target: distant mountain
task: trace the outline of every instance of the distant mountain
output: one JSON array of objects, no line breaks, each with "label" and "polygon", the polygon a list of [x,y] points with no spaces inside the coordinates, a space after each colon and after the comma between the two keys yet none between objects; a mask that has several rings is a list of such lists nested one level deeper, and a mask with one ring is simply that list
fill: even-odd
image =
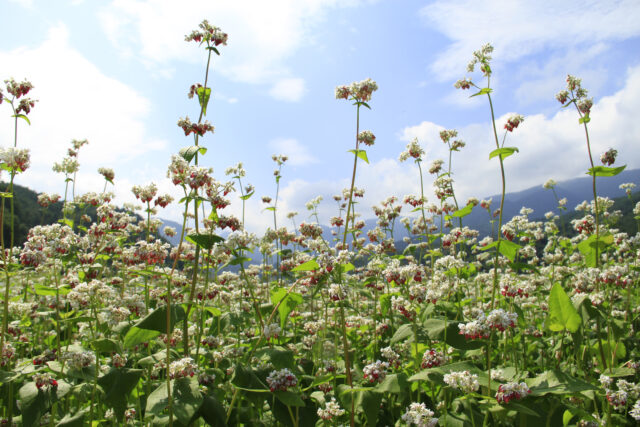
[{"label": "distant mountain", "polygon": [[[503,221],[506,222],[519,213],[523,206],[534,210],[531,219],[541,219],[547,211],[556,211],[557,203],[552,191],[544,189],[541,184],[518,192],[507,193],[505,197]],[[589,201],[593,200],[592,187],[592,180],[591,176],[586,176],[556,183],[555,191],[559,198],[567,198],[567,212],[571,213],[577,205],[584,201]],[[599,196],[613,199],[625,196],[624,191],[619,189],[620,184],[629,182],[634,183],[640,188],[640,169],[626,170],[614,177],[602,177],[597,179],[597,191]],[[488,235],[491,231],[488,213],[483,209],[476,207],[471,214],[463,218],[463,225],[480,231],[481,236]],[[408,235],[404,226],[397,219],[394,228],[394,237],[397,243],[396,247],[404,247],[400,242]],[[179,242],[181,224],[174,221],[163,219],[164,225],[176,228],[177,236],[166,239],[176,246]],[[336,237],[332,235],[330,226],[322,225],[324,238],[331,243]],[[376,227],[376,218],[365,219],[364,233]],[[497,194],[483,199],[492,199],[492,210],[499,207],[501,195]]]}]

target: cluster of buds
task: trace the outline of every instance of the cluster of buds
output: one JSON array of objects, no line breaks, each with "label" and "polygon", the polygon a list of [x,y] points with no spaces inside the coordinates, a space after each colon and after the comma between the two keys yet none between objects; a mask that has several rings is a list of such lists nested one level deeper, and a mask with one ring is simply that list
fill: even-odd
[{"label": "cluster of buds", "polygon": [[364,130],[359,133],[357,137],[358,142],[362,143],[368,146],[370,146],[374,145],[375,139],[376,138],[374,134],[369,130]]},{"label": "cluster of buds", "polygon": [[444,161],[440,159],[435,159],[431,164],[429,169],[429,173],[433,175],[437,175],[442,169],[442,167],[444,163]]},{"label": "cluster of buds", "polygon": [[512,132],[516,128],[524,121],[524,117],[521,115],[517,114],[510,117],[504,127],[507,131]]},{"label": "cluster of buds", "polygon": [[587,98],[587,90],[581,87],[581,79],[575,77],[569,74],[566,79],[567,83],[567,88],[556,95],[556,99],[563,105],[573,102],[581,113],[588,116],[593,103],[593,98]]},{"label": "cluster of buds", "polygon": [[334,301],[338,301],[342,300],[346,298],[346,294],[343,286],[335,283],[330,285],[329,290],[329,294],[330,298]]},{"label": "cluster of buds", "polygon": [[279,335],[281,334],[282,330],[278,324],[276,323],[271,323],[273,324],[265,325],[263,330],[263,334],[267,341],[271,340],[272,338],[274,339],[278,339]]},{"label": "cluster of buds", "polygon": [[203,87],[202,84],[198,83],[196,84],[191,85],[188,95],[188,98],[191,99],[198,93],[199,89]]},{"label": "cluster of buds", "polygon": [[208,175],[214,171],[210,168],[193,166],[190,167],[187,175],[185,181],[186,184],[193,189],[198,189],[210,183],[212,178]]},{"label": "cluster of buds", "polygon": [[58,386],[58,382],[52,377],[50,373],[46,372],[41,372],[43,373],[38,373],[32,376],[32,378],[38,390],[41,390],[45,391],[51,388],[55,388]]},{"label": "cluster of buds", "polygon": [[152,183],[144,187],[142,186],[135,185],[132,187],[132,191],[136,198],[141,200],[141,202],[145,203],[150,202],[154,198],[157,193],[157,187],[155,183]]},{"label": "cluster of buds", "polygon": [[304,222],[300,224],[299,229],[300,232],[303,236],[315,239],[321,236],[323,231],[321,225],[312,223],[308,224]]},{"label": "cluster of buds", "polygon": [[603,164],[607,166],[614,164],[618,153],[615,149],[612,148],[607,151],[601,155],[600,159]]},{"label": "cluster of buds", "polygon": [[414,425],[418,427],[435,427],[438,423],[438,418],[434,417],[434,412],[427,408],[424,403],[411,403],[404,414],[402,415],[401,420],[409,426]]},{"label": "cluster of buds", "polygon": [[158,196],[154,202],[154,203],[157,207],[158,205],[164,208],[170,203],[174,200],[172,196],[168,194]]},{"label": "cluster of buds", "polygon": [[122,355],[117,353],[114,353],[111,357],[111,362],[113,367],[118,368],[122,368],[126,366],[128,360],[126,355]]},{"label": "cluster of buds", "polygon": [[[33,87],[32,83],[26,80],[18,83],[12,78],[4,81],[6,85],[7,92],[14,96],[16,98],[20,98],[28,94]],[[0,96],[0,104],[2,101],[2,96]]]},{"label": "cluster of buds", "polygon": [[30,164],[30,153],[29,149],[21,149],[13,147],[8,148],[0,150],[0,162],[6,165],[6,168],[10,171],[17,173],[23,172],[29,168]]},{"label": "cluster of buds", "polygon": [[377,83],[369,78],[359,82],[355,82],[348,86],[344,85],[336,87],[335,93],[336,99],[351,99],[357,102],[368,102],[371,98],[372,93],[378,89]]},{"label": "cluster of buds", "polygon": [[501,404],[507,404],[513,400],[518,400],[522,399],[528,395],[531,391],[525,382],[515,383],[517,382],[511,382],[499,385],[496,395],[496,400]]},{"label": "cluster of buds", "polygon": [[288,368],[284,368],[284,369],[272,371],[266,379],[267,383],[269,387],[272,392],[279,391],[286,391],[290,388],[296,386],[298,382],[297,378]]},{"label": "cluster of buds", "polygon": [[177,123],[178,126],[182,128],[186,137],[192,133],[202,137],[207,132],[214,133],[214,126],[210,124],[210,122],[206,121],[203,123],[192,123],[188,116],[185,118],[180,118]]},{"label": "cluster of buds", "polygon": [[37,201],[40,206],[45,208],[59,201],[61,197],[59,194],[54,193],[52,194],[42,193],[37,196]]},{"label": "cluster of buds", "polygon": [[425,153],[424,149],[419,145],[417,138],[413,138],[406,146],[406,150],[401,153],[399,157],[399,162],[403,162],[409,159],[409,158],[413,158],[417,161],[421,161],[422,157]]},{"label": "cluster of buds", "polygon": [[333,396],[331,400],[325,403],[325,408],[319,408],[317,411],[317,415],[323,420],[327,421],[332,419],[338,417],[342,416],[345,412],[345,410],[341,408],[339,404]]},{"label": "cluster of buds", "polygon": [[444,382],[451,387],[455,389],[459,389],[465,393],[469,393],[477,391],[479,388],[478,376],[476,374],[472,374],[468,371],[460,371],[458,372],[453,372],[444,375]]},{"label": "cluster of buds", "polygon": [[371,383],[379,383],[383,381],[386,377],[389,366],[388,362],[382,362],[378,360],[371,364],[366,365],[363,369],[364,379]]},{"label": "cluster of buds", "polygon": [[586,235],[591,235],[595,230],[595,218],[591,215],[587,215],[580,219],[572,220],[572,226],[578,233]]},{"label": "cluster of buds", "polygon": [[197,365],[194,360],[190,357],[186,357],[179,360],[172,362],[169,367],[169,375],[171,379],[181,378],[186,377],[193,377],[197,371]]},{"label": "cluster of buds", "polygon": [[184,37],[186,42],[194,41],[201,44],[201,43],[206,42],[208,46],[214,45],[212,46],[227,45],[228,36],[226,33],[222,32],[220,28],[210,25],[207,20],[203,20],[199,25],[199,30],[194,30],[188,35]]},{"label": "cluster of buds", "polygon": [[114,170],[110,168],[101,167],[98,169],[98,173],[103,176],[105,180],[111,183],[113,183],[113,182],[115,175]]},{"label": "cluster of buds", "polygon": [[422,363],[421,365],[422,369],[432,368],[435,367],[440,366],[444,364],[448,361],[448,357],[442,351],[432,348],[425,351],[422,358]]}]

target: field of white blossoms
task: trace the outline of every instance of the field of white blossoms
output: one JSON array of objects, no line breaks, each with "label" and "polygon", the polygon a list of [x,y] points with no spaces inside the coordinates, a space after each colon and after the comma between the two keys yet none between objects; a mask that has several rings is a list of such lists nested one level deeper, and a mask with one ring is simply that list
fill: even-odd
[{"label": "field of white blossoms", "polygon": [[[244,231],[244,204],[255,192],[242,182],[245,172],[241,164],[227,170],[225,181],[212,176],[201,140],[215,129],[205,118],[210,95],[209,63],[227,42],[227,35],[204,20],[185,40],[202,46],[208,58],[203,84],[193,84],[187,95],[199,104],[198,121],[182,118],[177,123],[193,142],[171,158],[166,176],[185,193],[180,201],[158,194],[155,184],[132,187],[146,213],[145,219],[113,204],[106,188],[116,177],[112,169],[100,168],[106,184],[102,193],[74,194],[77,153],[87,141],[73,140],[68,157],[53,166],[66,177],[63,217],[58,223],[33,227],[23,247],[14,247],[14,181],[29,169],[29,150],[18,146],[17,125],[24,126],[36,101],[27,97],[33,88],[28,81],[6,80],[0,98],[15,119],[16,140],[1,152],[1,167],[9,177],[0,205],[2,256],[2,332],[0,336],[0,424],[9,426],[156,425],[191,426],[335,426],[339,425],[492,426],[531,425],[562,426],[636,425],[640,417],[638,287],[640,233],[632,237],[617,230],[611,200],[597,196],[597,181],[620,173],[625,166],[614,167],[617,151],[608,150],[595,165],[588,132],[592,102],[579,79],[569,75],[557,101],[576,112],[576,124],[585,128],[585,160],[590,162],[594,199],[579,206],[582,217],[566,224],[554,212],[535,222],[527,209],[511,219],[502,215],[507,178],[502,165],[519,150],[504,143],[525,118],[516,114],[502,124],[492,120],[495,143],[486,153],[501,170],[501,201],[457,200],[451,175],[453,154],[465,146],[453,129],[440,134],[450,153],[448,161],[434,161],[425,171],[434,176],[435,203],[428,204],[424,190],[401,200],[389,198],[374,209],[378,227],[364,233],[364,222],[356,219],[355,200],[363,194],[355,185],[358,161],[369,162],[364,148],[375,144],[373,132],[359,129],[360,112],[364,114],[378,85],[370,79],[336,88],[336,98],[353,103],[358,116],[350,187],[336,197],[336,216],[331,219],[333,238],[325,239],[321,225],[310,221],[290,229],[277,223],[278,191],[285,155],[276,155],[275,198],[264,197],[275,223],[260,236]],[[486,99],[493,118],[490,44],[474,52],[466,72],[479,80],[461,79],[454,86]],[[159,234],[160,223],[150,215],[173,201],[185,206],[179,246],[171,247]],[[465,217],[475,209],[486,211],[494,233],[485,237],[464,225]],[[415,139],[399,157],[417,163],[421,183],[424,150]],[[398,222],[409,232],[406,249],[398,251],[392,232]],[[223,213],[232,200],[243,205],[242,219]],[[40,194],[42,207],[59,202],[60,196]],[[312,214],[317,210],[320,198],[307,204]],[[640,204],[633,209],[640,221]],[[190,217],[195,228],[184,227]]]}]

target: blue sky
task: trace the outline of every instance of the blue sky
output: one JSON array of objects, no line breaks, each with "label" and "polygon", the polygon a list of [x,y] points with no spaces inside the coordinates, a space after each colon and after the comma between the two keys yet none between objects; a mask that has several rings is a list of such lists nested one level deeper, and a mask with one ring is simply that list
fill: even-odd
[{"label": "blue sky", "polygon": [[[373,215],[367,207],[388,197],[420,192],[416,166],[396,161],[410,139],[416,136],[427,152],[427,163],[447,155],[437,136],[440,129],[456,129],[468,146],[453,157],[455,187],[461,198],[487,196],[499,192],[498,163],[487,158],[492,146],[487,98],[468,98],[469,92],[455,91],[452,83],[466,75],[466,65],[473,51],[488,41],[494,45],[494,100],[500,128],[510,113],[524,114],[526,122],[510,136],[507,145],[518,146],[521,152],[507,161],[508,192],[539,185],[549,178],[560,180],[583,175],[588,167],[585,142],[575,111],[562,110],[554,97],[569,73],[579,76],[595,101],[590,127],[596,155],[613,146],[620,152],[619,163],[640,168],[640,123],[636,118],[640,105],[640,4],[636,1],[562,1],[553,3],[524,1],[328,0],[292,0],[219,2],[155,0],[80,1],[0,0],[3,25],[0,29],[0,78],[30,79],[34,84],[33,97],[40,100],[31,114],[32,127],[20,125],[18,145],[32,150],[32,167],[16,181],[37,191],[64,192],[64,178],[51,172],[52,162],[61,160],[72,138],[90,140],[80,153],[81,170],[77,182],[78,193],[103,189],[97,167],[112,167],[116,174],[116,203],[132,201],[131,185],[156,182],[162,191],[180,195],[165,176],[171,154],[192,143],[175,124],[181,116],[197,117],[197,102],[186,97],[189,86],[204,79],[205,50],[183,40],[205,18],[229,34],[229,43],[214,60],[210,77],[213,96],[207,117],[217,130],[202,142],[209,150],[203,161],[221,181],[226,168],[242,161],[258,196],[275,194],[271,154],[287,154],[291,158],[282,171],[280,212],[298,211],[297,223],[307,218],[305,203],[317,195],[325,196],[320,211],[323,222],[337,213],[331,196],[347,186],[351,173],[355,128],[355,107],[334,97],[334,87],[371,77],[380,85],[371,102],[372,111],[362,111],[360,128],[373,130],[377,143],[368,149],[369,165],[360,164],[356,184],[367,192],[361,211],[366,218]],[[256,196],[250,203],[249,229],[263,230],[272,220]],[[8,146],[13,138],[8,106],[0,105],[0,145]],[[180,208],[174,204],[158,215],[178,221]],[[431,199],[431,181],[428,177],[426,190]],[[231,210],[238,211],[241,205],[235,200]],[[479,74],[468,75],[480,82]]]}]

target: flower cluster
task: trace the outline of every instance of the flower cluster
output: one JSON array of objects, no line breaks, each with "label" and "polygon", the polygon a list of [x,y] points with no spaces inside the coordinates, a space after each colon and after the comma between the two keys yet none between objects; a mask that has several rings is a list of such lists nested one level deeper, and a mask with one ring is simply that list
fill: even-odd
[{"label": "flower cluster", "polygon": [[377,83],[369,78],[359,82],[355,82],[348,86],[345,85],[336,87],[335,93],[336,99],[351,99],[357,102],[368,102],[371,98],[372,93],[378,89]]},{"label": "flower cluster", "polygon": [[144,187],[136,185],[132,186],[132,191],[136,198],[141,200],[141,202],[145,203],[150,202],[155,196],[157,192],[157,187],[155,183],[152,183]]},{"label": "flower cluster", "polygon": [[524,117],[521,115],[517,114],[510,117],[504,127],[507,131],[512,132],[516,128],[524,121]]},{"label": "flower cluster", "polygon": [[566,90],[561,91],[556,95],[556,99],[563,105],[570,103],[574,103],[580,112],[586,116],[588,116],[593,103],[593,98],[587,98],[587,90],[581,86],[581,79],[575,77],[571,75],[567,75],[567,86]]},{"label": "flower cluster", "polygon": [[469,393],[477,391],[479,388],[478,377],[476,374],[472,374],[468,371],[459,371],[457,372],[453,372],[444,375],[444,382],[451,387],[455,389],[459,389],[465,393]]},{"label": "flower cluster", "polygon": [[[12,78],[11,78],[4,81],[6,85],[7,91],[16,98],[20,98],[28,94],[33,87],[32,83],[26,80],[19,83]],[[1,102],[2,97],[0,101]]]},{"label": "flower cluster", "polygon": [[32,376],[32,378],[38,390],[42,390],[45,391],[51,388],[55,388],[58,386],[58,382],[54,379],[50,373],[46,372],[42,372],[36,374]]},{"label": "flower cluster", "polygon": [[508,383],[499,385],[496,395],[496,400],[501,404],[508,404],[512,400],[518,400],[522,399],[528,395],[531,391],[526,383],[522,382],[518,383],[514,382],[510,382]]},{"label": "flower cluster", "polygon": [[222,32],[220,28],[210,25],[207,20],[203,20],[199,25],[199,30],[194,30],[188,35],[184,37],[186,42],[194,41],[198,43],[206,42],[208,46],[214,45],[212,46],[227,45],[228,34]]},{"label": "flower cluster", "polygon": [[333,396],[331,400],[325,403],[325,408],[320,408],[317,410],[317,414],[321,419],[326,420],[330,420],[334,418],[342,416],[345,412],[345,410],[341,408],[339,404]]},{"label": "flower cluster", "polygon": [[37,201],[39,205],[46,208],[47,207],[54,203],[58,202],[59,201],[61,197],[60,195],[56,193],[51,194],[43,193],[42,193],[37,196]]},{"label": "flower cluster", "polygon": [[502,332],[509,328],[514,328],[517,320],[517,313],[507,312],[502,309],[495,309],[487,315],[482,314],[475,320],[465,324],[461,323],[458,326],[460,331],[459,333],[469,339],[488,338],[490,334],[490,329],[496,329]]},{"label": "flower cluster", "polygon": [[263,330],[263,334],[267,340],[268,341],[272,339],[273,338],[277,340],[282,331],[282,330],[277,323],[271,323],[273,324],[265,325]]},{"label": "flower cluster", "polygon": [[22,149],[12,147],[3,149],[0,152],[0,162],[6,165],[6,168],[10,171],[18,173],[23,172],[29,168],[30,164],[30,153],[29,149]]},{"label": "flower cluster", "polygon": [[385,378],[387,374],[387,369],[389,368],[389,364],[386,362],[382,362],[378,360],[371,364],[366,365],[363,369],[364,379],[368,380],[370,384],[371,383],[382,382]]},{"label": "flower cluster", "polygon": [[411,403],[404,414],[402,415],[401,420],[409,426],[414,425],[418,427],[435,427],[438,423],[438,418],[434,417],[434,412],[427,408],[424,403]]},{"label": "flower cluster", "polygon": [[288,368],[284,368],[284,369],[272,371],[266,379],[267,383],[269,387],[272,392],[279,391],[285,391],[289,388],[296,386],[298,382],[297,378]]},{"label": "flower cluster", "polygon": [[114,170],[110,168],[101,167],[98,169],[98,173],[104,177],[107,182],[113,183],[113,180],[115,176]]},{"label": "flower cluster", "polygon": [[417,138],[413,138],[406,146],[406,150],[401,153],[399,157],[399,162],[403,162],[407,160],[411,157],[418,161],[422,161],[422,157],[425,153],[424,149],[419,145]]},{"label": "flower cluster", "polygon": [[357,137],[357,140],[362,143],[368,146],[370,146],[374,145],[375,139],[376,138],[374,134],[369,130],[364,130],[359,133]]},{"label": "flower cluster", "polygon": [[207,120],[203,123],[192,123],[188,116],[185,118],[180,118],[177,123],[178,126],[182,128],[186,136],[193,133],[199,136],[203,136],[207,132],[214,133],[214,127]]},{"label": "flower cluster", "polygon": [[197,365],[194,360],[190,357],[186,357],[179,360],[172,362],[169,366],[169,375],[171,379],[174,379],[186,377],[193,377],[197,372]]},{"label": "flower cluster", "polygon": [[612,148],[607,151],[601,155],[600,159],[603,164],[607,166],[614,164],[618,153],[615,149]]},{"label": "flower cluster", "polygon": [[422,358],[422,362],[421,366],[423,370],[424,369],[436,367],[444,364],[448,361],[448,357],[442,351],[432,348],[425,351]]}]

